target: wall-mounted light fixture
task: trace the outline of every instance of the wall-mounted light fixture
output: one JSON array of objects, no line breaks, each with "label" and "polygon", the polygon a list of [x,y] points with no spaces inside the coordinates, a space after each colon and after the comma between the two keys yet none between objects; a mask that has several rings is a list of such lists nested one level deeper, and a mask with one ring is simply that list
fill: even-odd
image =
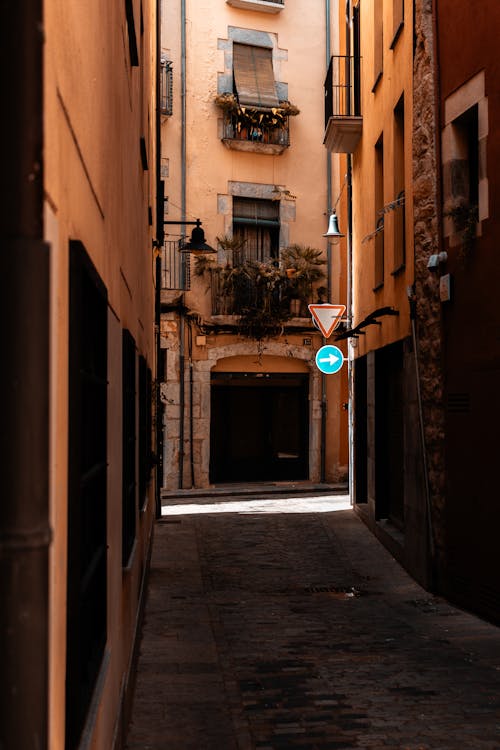
[{"label": "wall-mounted light fixture", "polygon": [[198,219],[195,221],[176,221],[164,220],[163,224],[176,225],[196,225],[192,231],[190,240],[186,242],[182,242],[179,249],[181,253],[189,253],[195,255],[216,253],[217,251],[210,246],[205,241],[205,237],[203,229],[201,227],[202,222]]},{"label": "wall-mounted light fixture", "polygon": [[431,270],[438,270],[440,263],[445,263],[448,258],[447,252],[445,251],[438,252],[440,253],[430,255],[427,264],[427,268]]},{"label": "wall-mounted light fixture", "polygon": [[341,238],[345,237],[345,235],[339,231],[338,220],[337,216],[334,211],[330,216],[329,221],[328,230],[323,236],[328,238],[333,244],[338,244]]},{"label": "wall-mounted light fixture", "polygon": [[346,174],[339,194],[332,208],[327,212],[330,214],[327,232],[322,236],[329,239],[332,244],[338,244],[341,238],[345,237],[345,234],[341,233],[338,224],[338,218],[336,213],[336,209],[346,184],[347,180],[347,174]]}]

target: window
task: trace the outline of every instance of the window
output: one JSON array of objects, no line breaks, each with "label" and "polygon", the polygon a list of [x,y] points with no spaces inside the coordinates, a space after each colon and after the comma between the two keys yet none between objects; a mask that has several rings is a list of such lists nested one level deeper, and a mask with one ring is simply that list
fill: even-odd
[{"label": "window", "polygon": [[251,106],[269,108],[278,107],[279,103],[276,91],[272,61],[272,49],[269,48],[233,43],[233,69],[235,90],[240,104]]},{"label": "window", "polygon": [[167,116],[171,116],[173,112],[173,76],[172,63],[163,57],[160,64],[160,110],[162,115]]},{"label": "window", "polygon": [[478,234],[478,223],[489,216],[488,193],[488,183],[486,167],[486,149],[488,129],[488,101],[485,95],[484,71],[468,81],[445,100],[445,125],[442,136],[444,217],[444,235],[450,238],[450,246],[462,244],[465,239],[472,239]]},{"label": "window", "polygon": [[378,82],[383,72],[383,0],[373,0],[373,32],[374,36],[373,49],[374,71],[373,84],[372,92],[376,87]]},{"label": "window", "polygon": [[404,115],[404,99],[402,95],[394,111],[394,136],[393,149],[394,167],[393,171],[394,183],[394,194],[396,201],[395,209],[392,211],[393,229],[394,261],[393,274],[405,266],[405,207],[404,203],[405,187]]},{"label": "window", "polygon": [[130,62],[131,66],[135,67],[139,66],[139,60],[137,43],[135,25],[133,2],[133,0],[125,0],[125,10],[128,33]]},{"label": "window", "polygon": [[136,535],[136,428],[136,371],[135,342],[129,330],[124,330],[122,337],[122,410],[123,416],[122,439],[122,564],[125,568],[129,561]]},{"label": "window", "polygon": [[241,248],[237,253],[238,257],[233,257],[233,263],[237,264],[245,260],[251,260],[263,262],[279,257],[279,201],[233,197],[233,237],[241,239]]},{"label": "window", "polygon": [[462,197],[469,206],[477,206],[478,200],[479,167],[478,150],[478,107],[476,105],[467,110],[452,123],[457,151],[452,180],[452,191],[453,195]]},{"label": "window", "polygon": [[77,747],[101,665],[107,637],[107,343],[107,292],[82,244],[74,240],[70,244],[69,357],[68,538],[66,706],[66,749],[71,750]]},{"label": "window", "polygon": [[152,393],[152,378],[151,371],[147,366],[146,358],[142,354],[139,358],[139,479],[138,483],[139,489],[139,494],[138,501],[140,510],[145,507],[147,499],[147,488],[150,476],[151,466],[151,452],[152,448],[151,437],[152,422],[151,417]]},{"label": "window", "polygon": [[394,47],[404,26],[404,0],[393,0],[393,38],[391,44],[391,49]]},{"label": "window", "polygon": [[361,38],[360,15],[360,4],[353,6],[352,15],[352,40],[354,56],[353,67],[353,114],[358,117],[361,113]]},{"label": "window", "polygon": [[384,157],[383,138],[381,135],[375,147],[375,173],[374,177],[375,193],[375,210],[376,222],[375,249],[375,268],[374,289],[376,290],[384,284],[384,216],[383,212],[384,200]]}]

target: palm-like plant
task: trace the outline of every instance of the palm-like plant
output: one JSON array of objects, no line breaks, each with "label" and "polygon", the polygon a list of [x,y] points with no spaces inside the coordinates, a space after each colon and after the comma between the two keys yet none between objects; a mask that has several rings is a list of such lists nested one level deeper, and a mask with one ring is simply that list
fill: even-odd
[{"label": "palm-like plant", "polygon": [[293,274],[289,276],[289,297],[299,299],[302,303],[306,303],[312,300],[313,286],[326,277],[324,267],[326,263],[321,250],[299,244],[293,244],[281,252],[281,259],[284,270],[294,270]]}]

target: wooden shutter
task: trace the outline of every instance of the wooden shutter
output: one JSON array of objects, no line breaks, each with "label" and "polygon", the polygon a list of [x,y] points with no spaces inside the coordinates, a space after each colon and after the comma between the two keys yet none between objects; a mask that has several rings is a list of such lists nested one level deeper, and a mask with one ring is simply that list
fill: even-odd
[{"label": "wooden shutter", "polygon": [[272,50],[268,48],[245,45],[234,43],[233,48],[233,67],[235,84],[239,102],[244,105],[268,108],[277,107],[279,103],[277,95],[272,64]]}]

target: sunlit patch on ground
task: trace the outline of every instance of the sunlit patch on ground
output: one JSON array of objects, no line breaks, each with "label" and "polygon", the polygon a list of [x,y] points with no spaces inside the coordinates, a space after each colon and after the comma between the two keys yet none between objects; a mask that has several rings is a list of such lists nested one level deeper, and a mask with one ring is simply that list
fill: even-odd
[{"label": "sunlit patch on ground", "polygon": [[204,502],[202,498],[197,502],[186,502],[181,504],[163,505],[162,510],[162,516],[226,513],[251,514],[280,513],[286,514],[297,513],[328,513],[342,510],[351,509],[351,504],[348,495],[323,495],[321,496],[304,496],[261,498],[229,499],[221,499],[215,502],[208,498]]}]

